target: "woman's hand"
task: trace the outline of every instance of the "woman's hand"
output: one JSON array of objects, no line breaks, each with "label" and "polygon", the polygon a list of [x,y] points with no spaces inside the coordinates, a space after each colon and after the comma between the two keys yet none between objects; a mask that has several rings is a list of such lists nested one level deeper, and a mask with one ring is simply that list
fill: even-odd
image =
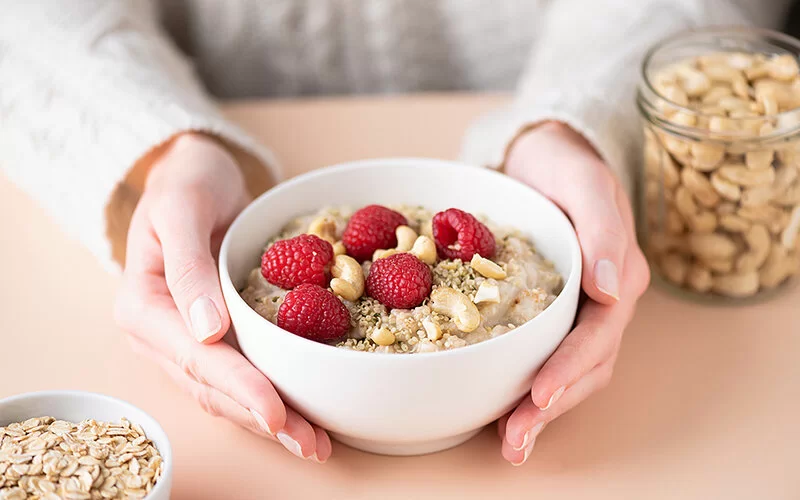
[{"label": "woman's hand", "polygon": [[324,462],[331,455],[331,443],[325,431],[308,423],[292,409],[285,406],[269,380],[232,347],[221,340],[231,324],[221,290],[215,258],[226,228],[249,200],[242,175],[232,156],[214,140],[195,133],[178,137],[150,171],[145,190],[132,219],[129,232],[124,280],[115,308],[116,321],[127,331],[133,347],[154,360],[211,415],[222,416],[259,435],[280,441],[288,450],[299,457]]},{"label": "woman's hand", "polygon": [[589,298],[579,311],[575,328],[565,339],[536,376],[530,393],[515,410],[498,422],[503,457],[514,465],[522,465],[531,453],[536,437],[546,425],[609,383],[623,332],[632,317],[636,303],[649,284],[649,270],[644,257],[637,244],[634,221],[630,204],[619,182],[586,140],[566,125],[551,121],[527,132],[514,143],[506,163],[506,170],[509,175],[539,190],[563,209],[572,220],[583,252],[583,268],[582,289]]}]

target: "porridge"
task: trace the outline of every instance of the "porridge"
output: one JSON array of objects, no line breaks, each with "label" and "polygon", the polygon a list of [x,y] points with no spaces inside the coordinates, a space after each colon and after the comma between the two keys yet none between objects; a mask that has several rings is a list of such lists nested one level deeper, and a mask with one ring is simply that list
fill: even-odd
[{"label": "porridge", "polygon": [[388,353],[420,353],[452,349],[484,341],[506,333],[535,317],[551,304],[563,287],[563,280],[552,264],[539,254],[532,243],[515,229],[499,227],[488,221],[457,209],[451,209],[435,214],[422,207],[399,206],[390,208],[372,205],[355,211],[347,207],[326,208],[316,213],[297,218],[267,243],[261,266],[252,270],[241,296],[262,317],[295,334],[346,349]]}]

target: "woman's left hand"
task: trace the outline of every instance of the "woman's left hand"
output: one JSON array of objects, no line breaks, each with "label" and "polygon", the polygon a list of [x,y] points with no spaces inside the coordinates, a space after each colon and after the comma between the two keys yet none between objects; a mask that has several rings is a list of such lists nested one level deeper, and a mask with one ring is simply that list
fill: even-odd
[{"label": "woman's left hand", "polygon": [[546,425],[609,383],[624,330],[632,318],[636,303],[649,284],[649,270],[645,259],[637,244],[634,220],[630,203],[620,183],[591,146],[582,136],[567,126],[556,122],[549,122],[532,129],[516,140],[506,161],[506,172],[511,176],[537,189],[557,204],[572,219],[583,253],[583,269],[582,288],[588,299],[578,312],[576,326],[537,374],[530,392],[515,410],[498,421],[498,432],[502,440],[502,456],[514,465],[522,465],[531,454],[537,436]]}]

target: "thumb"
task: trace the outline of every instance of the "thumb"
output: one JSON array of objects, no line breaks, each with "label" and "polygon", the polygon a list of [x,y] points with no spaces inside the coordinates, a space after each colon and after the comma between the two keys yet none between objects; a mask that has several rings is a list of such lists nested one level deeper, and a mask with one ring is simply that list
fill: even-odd
[{"label": "thumb", "polygon": [[202,196],[193,196],[171,193],[165,203],[159,204],[159,210],[152,214],[153,226],[162,246],[166,282],[177,308],[188,328],[198,342],[207,344],[220,340],[228,330],[230,321],[222,294],[216,262],[212,256],[211,241],[217,218],[212,208],[215,204],[203,202]]}]

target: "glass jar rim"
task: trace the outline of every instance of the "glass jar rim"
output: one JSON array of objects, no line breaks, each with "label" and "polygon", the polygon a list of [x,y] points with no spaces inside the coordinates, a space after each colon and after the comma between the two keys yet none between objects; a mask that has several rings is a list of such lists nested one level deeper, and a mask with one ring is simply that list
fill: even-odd
[{"label": "glass jar rim", "polygon": [[[667,103],[677,112],[681,112],[700,117],[719,117],[719,115],[705,113],[673,102],[656,89],[648,75],[648,71],[654,57],[661,51],[678,42],[690,41],[694,38],[711,37],[715,36],[731,38],[759,38],[777,47],[790,51],[795,58],[800,57],[800,40],[784,33],[769,29],[741,26],[709,26],[711,27],[693,28],[681,31],[663,39],[647,51],[640,66],[640,75],[644,90]],[[738,135],[729,133],[725,134],[714,132],[698,127],[683,125],[669,121],[643,93],[641,86],[637,94],[637,104],[642,115],[675,133],[689,137],[726,142],[733,140],[751,140],[760,142],[780,140],[800,132],[800,107],[773,114],[747,118],[728,118],[732,120],[744,121],[748,120],[779,120],[783,117],[797,116],[796,124],[787,128],[777,128],[772,132],[763,136],[750,133]]]}]

